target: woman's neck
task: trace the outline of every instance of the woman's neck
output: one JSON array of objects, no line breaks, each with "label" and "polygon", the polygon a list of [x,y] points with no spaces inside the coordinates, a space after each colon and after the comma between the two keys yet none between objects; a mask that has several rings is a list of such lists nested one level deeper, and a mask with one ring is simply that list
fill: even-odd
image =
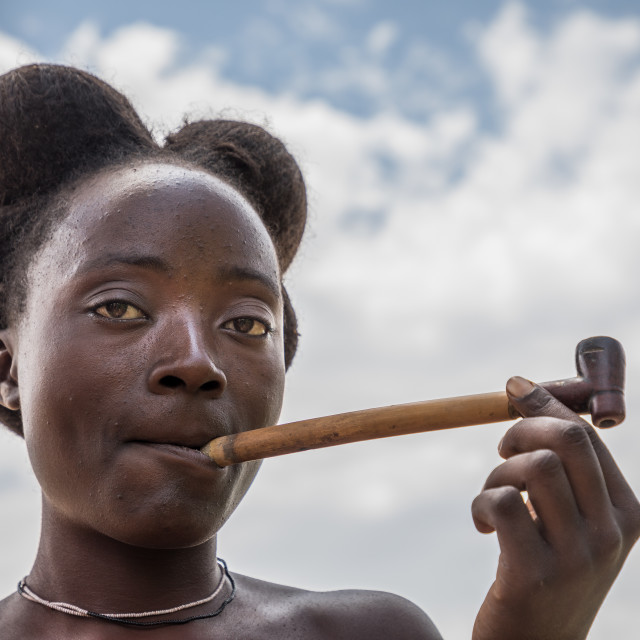
[{"label": "woman's neck", "polygon": [[178,549],[151,549],[129,545],[69,521],[47,506],[46,501],[43,507],[42,530],[37,556],[28,580],[31,589],[47,600],[64,602],[102,613],[150,611],[172,607],[201,599],[213,592],[221,577],[221,571],[216,562],[216,537],[193,547]]}]

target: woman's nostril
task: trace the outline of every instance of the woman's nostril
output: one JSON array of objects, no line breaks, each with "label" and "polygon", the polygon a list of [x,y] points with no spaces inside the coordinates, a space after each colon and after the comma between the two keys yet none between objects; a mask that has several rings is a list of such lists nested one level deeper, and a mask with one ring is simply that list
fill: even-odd
[{"label": "woman's nostril", "polygon": [[185,384],[179,377],[168,375],[161,378],[160,384],[166,387],[173,389],[184,385]]},{"label": "woman's nostril", "polygon": [[[188,386],[187,382],[180,377],[173,375],[166,375],[159,379],[159,384],[166,389],[177,389],[183,387],[187,388]],[[215,380],[209,380],[199,386],[198,390],[205,392],[216,391],[220,389],[221,385],[220,381],[213,379]]]}]

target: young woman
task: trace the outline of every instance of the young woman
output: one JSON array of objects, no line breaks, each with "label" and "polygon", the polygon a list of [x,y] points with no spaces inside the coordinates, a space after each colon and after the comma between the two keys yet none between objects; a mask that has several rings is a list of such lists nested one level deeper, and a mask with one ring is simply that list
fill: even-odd
[{"label": "young woman", "polygon": [[[197,450],[213,437],[276,423],[281,406],[285,371],[296,351],[296,319],[281,281],[301,238],[306,216],[304,183],[296,164],[281,143],[256,126],[225,121],[193,122],[158,146],[125,98],[92,75],[66,67],[34,64],[0,76],[0,270],[0,419],[23,438],[42,491],[42,533],[35,563],[15,593],[0,603],[2,639],[91,638],[271,639],[428,639],[441,637],[426,615],[413,605],[391,594],[356,591],[311,593],[234,574],[216,557],[216,534],[239,503],[260,467],[256,462],[220,468]],[[525,418],[510,429],[499,447],[507,461],[491,473],[472,510],[480,531],[497,531],[502,551],[496,579],[479,613],[474,638],[582,639],[640,531],[639,504],[601,441],[584,421],[528,381],[515,377],[506,385],[512,402]],[[522,501],[519,491],[527,488],[535,514]]]}]

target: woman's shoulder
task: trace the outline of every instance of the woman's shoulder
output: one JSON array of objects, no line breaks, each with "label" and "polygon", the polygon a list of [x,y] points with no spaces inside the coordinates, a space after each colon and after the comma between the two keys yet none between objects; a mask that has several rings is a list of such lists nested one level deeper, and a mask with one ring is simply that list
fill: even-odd
[{"label": "woman's shoulder", "polygon": [[[441,640],[441,636],[427,615],[415,605],[403,598],[389,593],[359,590],[320,592],[298,589],[234,574],[237,587],[237,597],[224,611],[224,615],[211,620],[209,627],[214,637],[241,638],[256,637],[281,640],[393,640]],[[30,615],[23,609],[24,601],[14,594],[0,602],[0,637],[4,640],[50,637],[38,615]],[[150,632],[149,638],[156,636]]]},{"label": "woman's shoulder", "polygon": [[0,600],[0,626],[12,617],[12,613],[15,608],[15,605],[17,601],[16,594],[14,593]]},{"label": "woman's shoulder", "polygon": [[333,639],[372,640],[393,638],[397,640],[441,640],[441,636],[430,619],[419,607],[402,597],[384,592],[360,590],[348,590],[321,592],[310,591],[266,582],[243,576],[237,576],[239,594],[242,590],[261,620],[274,632],[272,637],[270,632],[264,637],[293,638],[303,638],[311,640]]},{"label": "woman's shoulder", "polygon": [[14,593],[5,598],[0,601],[0,630],[1,628],[0,637],[4,640],[11,640],[25,637],[20,627],[20,622],[21,616],[19,611],[21,603],[19,597]]}]

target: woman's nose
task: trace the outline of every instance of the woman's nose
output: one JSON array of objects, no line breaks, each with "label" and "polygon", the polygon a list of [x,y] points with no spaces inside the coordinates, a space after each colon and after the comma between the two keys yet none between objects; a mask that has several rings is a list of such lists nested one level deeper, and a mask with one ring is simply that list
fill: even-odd
[{"label": "woman's nose", "polygon": [[173,326],[167,337],[167,348],[165,353],[161,353],[150,373],[148,381],[149,389],[154,393],[162,395],[179,392],[184,392],[192,394],[202,394],[207,397],[214,398],[219,397],[224,392],[227,383],[226,376],[215,360],[211,349],[207,347],[206,342],[198,333],[194,322],[179,327]]}]

